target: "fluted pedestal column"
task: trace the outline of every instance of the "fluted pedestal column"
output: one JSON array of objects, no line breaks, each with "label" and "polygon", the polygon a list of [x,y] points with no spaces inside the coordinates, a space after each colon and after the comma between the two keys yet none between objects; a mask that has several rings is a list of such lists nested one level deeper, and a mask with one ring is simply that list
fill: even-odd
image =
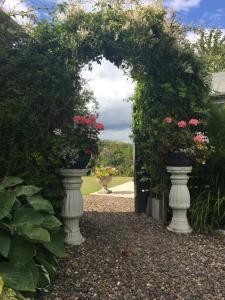
[{"label": "fluted pedestal column", "polygon": [[187,211],[190,207],[190,194],[188,189],[187,184],[189,177],[187,174],[191,173],[193,167],[174,167],[170,166],[166,169],[171,174],[170,178],[171,178],[172,185],[169,196],[169,205],[173,211],[173,215],[171,223],[167,228],[168,230],[179,233],[188,233],[192,232],[192,228],[190,226],[188,222],[187,215]]},{"label": "fluted pedestal column", "polygon": [[66,194],[64,200],[62,215],[64,220],[65,230],[67,235],[66,236],[65,243],[72,245],[78,245],[82,244],[86,239],[81,235],[79,225],[79,219],[83,214],[83,198],[81,194],[80,189],[82,182],[81,176],[85,176],[88,170],[82,169],[60,169],[60,173],[64,176],[63,182]]}]

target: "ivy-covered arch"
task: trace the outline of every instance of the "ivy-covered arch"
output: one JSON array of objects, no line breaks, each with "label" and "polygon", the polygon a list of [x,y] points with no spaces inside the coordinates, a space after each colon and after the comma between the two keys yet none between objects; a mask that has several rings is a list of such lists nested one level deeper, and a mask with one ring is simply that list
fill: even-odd
[{"label": "ivy-covered arch", "polygon": [[166,11],[160,5],[142,5],[138,4],[127,7],[123,1],[99,1],[96,12],[87,12],[77,7],[73,9],[64,7],[63,11],[67,16],[63,24],[63,34],[69,48],[80,66],[95,61],[100,62],[103,57],[130,74],[136,85],[136,91],[132,99],[134,107],[133,121],[133,134],[136,145],[136,157],[147,175],[151,177],[151,185],[153,189],[161,191],[165,189],[165,172],[164,163],[158,147],[157,132],[158,124],[168,115],[178,119],[186,119],[193,117],[204,119],[207,113],[207,102],[209,90],[207,75],[206,71],[201,61],[195,54],[190,44],[185,38],[185,30],[173,18],[169,18]]}]

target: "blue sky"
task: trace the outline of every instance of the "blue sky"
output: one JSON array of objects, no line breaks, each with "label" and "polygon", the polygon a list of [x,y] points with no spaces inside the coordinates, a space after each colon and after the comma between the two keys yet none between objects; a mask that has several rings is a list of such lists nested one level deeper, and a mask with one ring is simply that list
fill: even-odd
[{"label": "blue sky", "polygon": [[[134,85],[131,79],[125,76],[123,72],[110,63],[105,60],[103,60],[101,65],[93,64],[93,71],[83,70],[82,75],[87,81],[89,86],[94,92],[95,96],[99,103],[99,120],[105,124],[106,129],[102,134],[102,138],[125,141],[130,141],[129,137],[131,121],[131,104],[126,101],[133,93],[134,89]],[[177,12],[177,17],[179,21],[185,24],[190,24],[209,28],[213,27],[225,29],[225,0],[164,0],[164,4],[169,10]],[[46,6],[51,7],[58,1],[59,2],[63,0],[27,0],[23,4],[20,0],[0,0],[0,8],[3,1],[4,1],[7,9],[12,9],[25,10],[31,5],[42,7]],[[192,40],[196,39],[195,36],[191,33],[188,37]],[[153,0],[140,0],[144,3],[148,3]],[[40,16],[42,17],[46,17],[46,13],[42,12]]]},{"label": "blue sky", "polygon": [[225,28],[225,0],[203,0],[201,1],[200,1],[199,5],[193,7],[186,11],[180,11],[178,17],[182,22],[186,24],[190,24],[201,25],[205,27],[210,27]]}]

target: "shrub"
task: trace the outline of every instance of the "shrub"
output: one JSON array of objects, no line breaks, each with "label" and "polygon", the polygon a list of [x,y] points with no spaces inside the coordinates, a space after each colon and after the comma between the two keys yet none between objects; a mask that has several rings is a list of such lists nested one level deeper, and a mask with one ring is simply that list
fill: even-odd
[{"label": "shrub", "polygon": [[50,202],[42,197],[40,193],[42,189],[29,185],[24,185],[22,179],[17,177],[9,177],[4,179],[0,186],[0,275],[3,279],[5,286],[23,294],[25,296],[32,296],[38,291],[47,291],[51,285],[51,281],[55,275],[57,264],[57,257],[62,257],[64,254],[64,240],[65,234],[62,228],[61,223],[54,215],[54,210]]}]

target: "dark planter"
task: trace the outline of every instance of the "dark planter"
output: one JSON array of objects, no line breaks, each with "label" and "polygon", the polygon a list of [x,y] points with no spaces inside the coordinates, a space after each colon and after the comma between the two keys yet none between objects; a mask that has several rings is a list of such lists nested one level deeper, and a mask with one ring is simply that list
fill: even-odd
[{"label": "dark planter", "polygon": [[182,167],[191,166],[193,163],[193,159],[190,157],[185,156],[183,153],[168,153],[166,157],[166,165],[169,166],[173,166]]},{"label": "dark planter", "polygon": [[73,168],[76,169],[85,169],[88,164],[90,160],[91,156],[86,154],[80,154],[80,156],[78,160],[74,165]]}]

